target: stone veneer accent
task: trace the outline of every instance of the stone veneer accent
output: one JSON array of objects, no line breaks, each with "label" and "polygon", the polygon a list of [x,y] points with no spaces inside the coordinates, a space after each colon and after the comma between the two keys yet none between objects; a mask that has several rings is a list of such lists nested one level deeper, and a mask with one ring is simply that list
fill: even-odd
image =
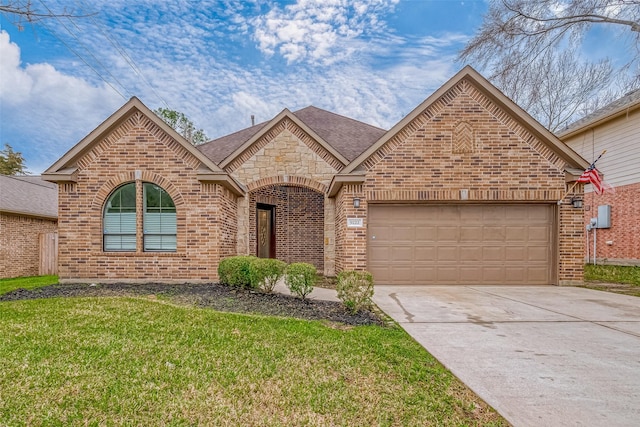
[{"label": "stone veneer accent", "polygon": [[[324,224],[324,249],[318,258],[314,257],[307,260],[317,265],[327,275],[335,275],[335,223],[333,219],[335,215],[335,204],[333,200],[326,197],[327,188],[334,175],[341,170],[344,166],[319,144],[288,119],[284,119],[268,131],[249,148],[230,163],[226,169],[239,182],[246,186],[250,194],[238,200],[238,223],[237,253],[242,254],[255,254],[255,238],[251,238],[255,206],[250,203],[251,194],[268,187],[281,186],[303,187],[324,194],[323,210]],[[309,215],[314,216],[314,212],[310,210]]]},{"label": "stone veneer accent", "polygon": [[[145,281],[217,281],[217,266],[220,258],[236,254],[236,197],[221,185],[198,182],[196,175],[200,162],[180,144],[165,133],[143,114],[137,112],[132,114],[78,160],[77,183],[67,183],[59,186],[59,275],[62,282],[87,281],[107,282],[118,280]],[[143,182],[152,182],[164,188],[174,200],[177,212],[177,252],[142,252],[142,191],[138,191],[138,242],[136,252],[103,252],[102,220],[104,205],[109,195],[119,186],[127,182],[136,182],[139,190]],[[140,177],[136,179],[136,171],[140,171]]]},{"label": "stone veneer accent", "polygon": [[[336,270],[366,268],[367,239],[366,234],[366,215],[368,202],[417,202],[428,203],[517,202],[556,203],[566,191],[564,168],[565,162],[515,120],[481,93],[469,82],[462,80],[395,135],[364,162],[362,167],[366,170],[366,179],[362,186],[345,185],[337,195],[337,248]],[[558,284],[573,284],[583,282],[581,236],[583,211],[570,207],[569,195],[559,209]],[[467,134],[473,134],[474,150],[456,153],[453,137],[460,122],[468,122]],[[365,218],[365,229],[346,229],[346,218],[351,216]],[[361,209],[354,209],[351,202],[353,196],[361,199]],[[468,200],[461,201],[461,189],[468,190]],[[582,194],[582,185],[574,189],[575,194]]]},{"label": "stone veneer accent", "polygon": [[0,213],[0,278],[7,278],[38,275],[40,258],[39,237],[40,233],[51,233],[57,231],[57,221],[55,220]]}]

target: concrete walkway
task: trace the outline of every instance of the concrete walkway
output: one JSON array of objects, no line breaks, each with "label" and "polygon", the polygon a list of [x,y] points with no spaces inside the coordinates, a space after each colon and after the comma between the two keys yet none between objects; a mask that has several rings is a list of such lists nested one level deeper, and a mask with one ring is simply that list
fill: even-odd
[{"label": "concrete walkway", "polygon": [[640,298],[579,288],[534,286],[459,286],[375,286],[374,302],[477,394],[515,426],[640,426]]},{"label": "concrete walkway", "polygon": [[[307,296],[308,299],[315,300],[323,300],[341,302],[338,298],[335,290],[329,289],[324,288],[314,287],[313,291]],[[276,292],[287,295],[291,295],[290,291],[284,282],[284,279],[281,279],[276,285],[273,292]]]}]

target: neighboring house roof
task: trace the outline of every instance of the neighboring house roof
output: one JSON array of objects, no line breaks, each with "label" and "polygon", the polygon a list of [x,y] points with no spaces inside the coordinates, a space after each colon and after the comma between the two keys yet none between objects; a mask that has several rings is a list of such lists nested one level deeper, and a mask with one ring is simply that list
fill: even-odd
[{"label": "neighboring house roof", "polygon": [[[386,132],[385,130],[353,119],[312,106],[308,106],[300,110],[288,112],[305,125],[325,143],[348,162],[352,160],[365,150]],[[201,151],[217,164],[229,163],[229,157],[255,136],[262,131],[267,131],[269,124],[275,124],[273,119],[267,122],[260,123],[223,137],[213,140],[198,147]]]},{"label": "neighboring house roof", "polygon": [[0,212],[4,212],[52,219],[57,219],[58,211],[58,193],[56,184],[43,181],[40,176],[10,176],[0,175]]},{"label": "neighboring house roof", "polygon": [[565,139],[584,130],[598,125],[606,121],[610,120],[631,110],[640,107],[640,89],[637,89],[595,111],[581,119],[571,124],[565,129],[557,133],[559,138]]}]

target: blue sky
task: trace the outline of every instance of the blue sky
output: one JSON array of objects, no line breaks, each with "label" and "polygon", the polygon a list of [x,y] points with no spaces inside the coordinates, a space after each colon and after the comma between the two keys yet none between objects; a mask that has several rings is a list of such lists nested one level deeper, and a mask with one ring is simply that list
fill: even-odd
[{"label": "blue sky", "polygon": [[143,0],[35,0],[32,5],[41,10],[45,5],[54,11],[93,15],[78,19],[43,20],[20,31],[4,15],[0,19],[0,144],[8,143],[23,154],[30,172],[41,173],[132,96],[138,96],[149,108],[167,107],[183,112],[212,139],[249,126],[252,113],[258,122],[270,119],[285,107],[294,110],[313,105],[385,128],[391,127],[463,66],[454,62],[456,54],[479,26],[488,4],[483,0],[309,0],[273,1],[207,0],[203,1]]}]

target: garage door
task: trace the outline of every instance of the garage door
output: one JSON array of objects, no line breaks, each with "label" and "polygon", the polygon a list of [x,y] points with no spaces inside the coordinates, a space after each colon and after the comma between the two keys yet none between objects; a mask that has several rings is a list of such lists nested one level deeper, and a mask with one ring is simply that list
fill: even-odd
[{"label": "garage door", "polygon": [[369,206],[368,235],[368,269],[372,273],[376,284],[551,284],[553,276],[553,205],[375,205]]}]

